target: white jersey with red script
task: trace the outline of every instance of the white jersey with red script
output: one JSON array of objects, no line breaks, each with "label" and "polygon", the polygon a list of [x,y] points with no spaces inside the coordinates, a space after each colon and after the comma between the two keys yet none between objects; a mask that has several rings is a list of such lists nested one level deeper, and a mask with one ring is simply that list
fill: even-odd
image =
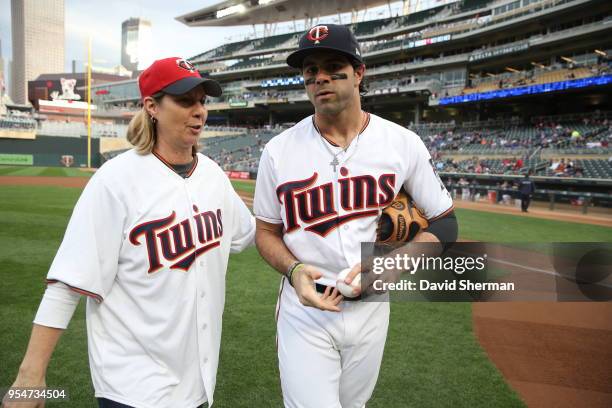
[{"label": "white jersey with red script", "polygon": [[360,242],[375,242],[378,217],[383,208],[390,204],[403,185],[429,221],[439,217],[453,209],[452,200],[433,167],[430,155],[422,141],[416,134],[394,123],[370,114],[366,126],[345,151],[327,141],[314,126],[313,117],[309,117],[272,139],[266,146],[260,161],[254,203],[254,211],[257,218],[270,223],[282,223],[284,227],[284,242],[292,253],[302,262],[319,267],[325,273],[319,283],[334,286],[336,279],[336,272],[360,262]]},{"label": "white jersey with red script", "polygon": [[[411,131],[374,115],[369,115],[364,128],[345,150],[334,145],[324,138],[316,128],[311,116],[272,139],[266,146],[261,158],[257,179],[254,206],[255,216],[262,221],[283,225],[283,241],[299,261],[316,266],[324,274],[318,283],[334,287],[339,272],[360,262],[361,242],[375,242],[377,222],[382,209],[390,204],[403,185],[427,218],[432,220],[452,210],[452,200],[434,169],[428,151],[419,137]],[[304,306],[300,303],[294,290],[283,277],[277,308],[277,332],[279,367],[285,408],[362,408],[369,399],[375,387],[382,358],[389,320],[389,304],[385,301],[374,302],[344,301],[340,304],[341,312],[335,313]]]},{"label": "white jersey with red script", "polygon": [[229,253],[239,251],[252,243],[254,235],[254,218],[233,189],[228,178],[216,164],[200,153],[195,156],[196,163],[188,177],[182,178],[156,154],[141,155],[131,150],[105,163],[89,181],[75,207],[62,243],[48,273],[48,283],[61,281],[77,292],[88,295],[86,315],[90,366],[96,396],[136,407],[196,407],[207,400],[212,404],[215,385],[221,334],[221,321],[225,298],[225,276]]}]

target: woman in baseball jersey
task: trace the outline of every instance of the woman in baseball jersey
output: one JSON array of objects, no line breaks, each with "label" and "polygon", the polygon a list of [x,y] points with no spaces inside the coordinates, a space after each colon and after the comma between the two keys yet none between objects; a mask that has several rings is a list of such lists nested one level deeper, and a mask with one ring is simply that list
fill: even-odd
[{"label": "woman in baseball jersey", "polygon": [[[197,152],[198,139],[207,117],[205,98],[222,94],[218,82],[202,78],[193,65],[181,58],[166,58],[155,62],[138,77],[143,106],[130,123],[127,138],[135,147],[105,163],[91,178],[75,207],[63,240],[48,273],[48,285],[35,319],[30,342],[13,387],[44,387],[47,365],[57,342],[70,321],[81,294],[87,297],[87,324],[89,359],[93,384],[100,407],[198,407],[207,402],[212,405],[217,371],[225,288],[225,273],[230,252],[240,251],[253,242],[254,219],[222,170],[212,160]],[[18,404],[5,400],[6,407],[28,407],[24,402]]]}]

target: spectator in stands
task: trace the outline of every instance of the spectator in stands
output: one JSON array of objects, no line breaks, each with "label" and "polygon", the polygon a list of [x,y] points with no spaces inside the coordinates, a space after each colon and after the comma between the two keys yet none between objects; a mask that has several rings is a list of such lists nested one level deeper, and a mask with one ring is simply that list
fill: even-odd
[{"label": "spectator in stands", "polygon": [[528,207],[529,207],[532,196],[535,191],[535,185],[530,178],[531,171],[529,171],[519,183],[519,189],[521,204],[521,208],[522,212],[528,212]]},{"label": "spectator in stands", "polygon": [[469,183],[469,199],[470,201],[474,201],[475,200],[476,192],[476,188],[477,184],[475,179],[471,179]]},{"label": "spectator in stands", "polygon": [[556,176],[562,176],[565,174],[566,164],[563,158],[562,158],[559,163],[554,170],[555,177]]},{"label": "spectator in stands", "polygon": [[510,196],[511,191],[511,187],[508,181],[504,180],[504,181],[501,186],[501,192],[503,203],[506,205],[510,205],[511,199],[511,194]]},{"label": "spectator in stands", "polygon": [[502,198],[502,183],[497,181],[495,191],[497,192],[496,197],[496,204],[498,204],[501,202]]},{"label": "spectator in stands", "polygon": [[469,200],[470,193],[469,188],[469,183],[465,178],[461,177],[458,183],[458,184],[461,189],[461,199],[465,201]]},{"label": "spectator in stands", "polygon": [[454,185],[453,181],[451,177],[448,177],[446,182],[445,185],[447,189],[450,193],[453,199],[457,196],[456,195],[454,189]]},{"label": "spectator in stands", "polygon": [[503,170],[506,171],[511,169],[512,167],[512,163],[510,159],[506,158],[505,157],[502,161]]},{"label": "spectator in stands", "polygon": [[582,167],[578,164],[577,163],[574,167],[574,177],[583,177],[583,171]]},{"label": "spectator in stands", "polygon": [[554,172],[555,172],[560,163],[556,158],[552,159],[550,161],[549,169]]},{"label": "spectator in stands", "polygon": [[518,158],[515,162],[514,166],[514,170],[520,170],[523,166],[524,164],[522,159],[520,158]]},{"label": "spectator in stands", "polygon": [[566,164],[567,162],[564,173],[570,176],[574,174],[574,165],[573,161],[569,158],[568,157]]}]

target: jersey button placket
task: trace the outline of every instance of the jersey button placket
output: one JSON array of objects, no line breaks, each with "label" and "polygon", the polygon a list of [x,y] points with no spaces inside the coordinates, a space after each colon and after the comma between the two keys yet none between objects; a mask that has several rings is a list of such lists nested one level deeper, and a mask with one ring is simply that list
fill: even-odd
[{"label": "jersey button placket", "polygon": [[[195,278],[196,284],[195,283],[196,290],[200,298],[204,298],[205,293],[204,290],[204,285],[203,272],[205,268],[205,261],[202,259],[196,259],[194,270],[195,274]],[[187,195],[192,216],[193,218],[199,213],[196,210],[197,207],[199,211],[202,211],[202,208],[196,204],[192,194],[191,194],[189,181],[187,178],[185,181],[185,190]],[[197,232],[195,231],[193,226],[191,226],[192,230],[192,236],[197,237]],[[198,242],[197,238],[195,239],[197,249]]]},{"label": "jersey button placket", "polygon": [[[207,315],[205,309],[206,309],[205,290],[205,278],[204,271],[206,264],[204,259],[197,259],[193,266],[193,277],[195,281],[194,288],[195,286],[196,297],[201,300],[197,302],[196,313],[196,320],[198,325],[204,333],[208,326],[205,320]],[[198,212],[195,208],[197,207],[199,211],[204,210],[196,204],[190,191],[189,185],[186,179],[185,189],[191,211],[192,217],[196,216]],[[204,365],[208,362],[208,358],[204,356],[206,348],[203,342],[203,337],[207,336],[203,334],[204,335],[198,335],[198,345],[200,354],[202,356],[202,365]],[[198,237],[196,231],[192,231],[193,236]],[[196,239],[196,249],[198,244],[197,237]]]}]

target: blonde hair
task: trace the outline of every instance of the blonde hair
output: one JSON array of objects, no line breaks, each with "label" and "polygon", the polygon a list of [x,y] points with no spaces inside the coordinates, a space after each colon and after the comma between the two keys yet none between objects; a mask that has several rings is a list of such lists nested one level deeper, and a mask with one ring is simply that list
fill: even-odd
[{"label": "blonde hair", "polygon": [[127,139],[136,149],[138,153],[143,154],[151,153],[156,142],[156,129],[152,119],[143,107],[131,120],[128,126],[127,135]]}]

